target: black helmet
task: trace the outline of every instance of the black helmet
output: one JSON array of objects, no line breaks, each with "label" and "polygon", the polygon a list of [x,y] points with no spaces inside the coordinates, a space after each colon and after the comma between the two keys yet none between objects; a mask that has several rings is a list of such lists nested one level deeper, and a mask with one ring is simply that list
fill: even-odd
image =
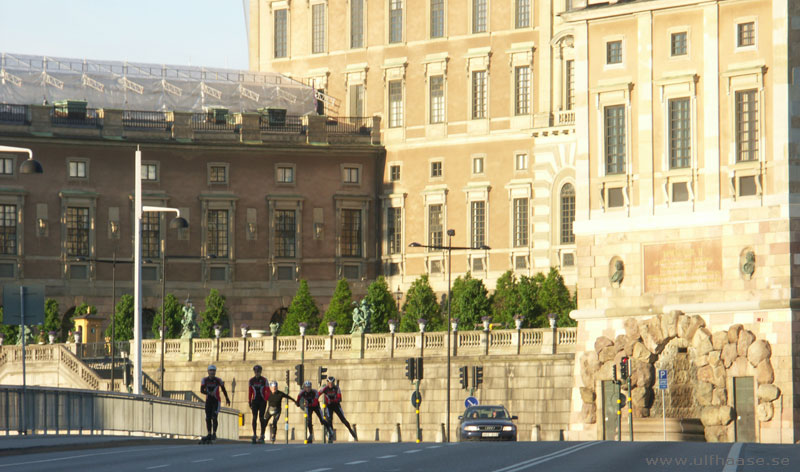
[{"label": "black helmet", "polygon": [[335,383],[336,379],[335,377],[331,376],[330,375],[327,379],[327,382],[334,383]]},{"label": "black helmet", "polygon": [[261,372],[262,370],[262,366],[258,365],[254,365],[253,368],[254,372]]}]

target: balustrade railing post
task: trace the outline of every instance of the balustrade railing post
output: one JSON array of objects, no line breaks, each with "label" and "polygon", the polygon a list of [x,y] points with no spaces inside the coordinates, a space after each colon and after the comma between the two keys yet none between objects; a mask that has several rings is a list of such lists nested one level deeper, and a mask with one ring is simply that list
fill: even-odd
[{"label": "balustrade railing post", "polygon": [[516,346],[516,353],[520,355],[521,349],[522,338],[521,335],[521,330],[522,329],[518,328],[513,332],[512,333],[512,346]]}]

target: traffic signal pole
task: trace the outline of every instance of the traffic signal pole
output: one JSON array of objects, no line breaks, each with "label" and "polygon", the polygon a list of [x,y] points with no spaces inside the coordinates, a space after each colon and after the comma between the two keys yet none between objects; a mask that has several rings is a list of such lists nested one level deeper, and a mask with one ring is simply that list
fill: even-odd
[{"label": "traffic signal pole", "polygon": [[632,404],[631,387],[631,383],[630,372],[627,378],[627,397],[628,403],[629,425],[630,440],[632,443],[634,439],[633,426]]},{"label": "traffic signal pole", "polygon": [[416,379],[416,382],[417,404],[415,408],[416,413],[417,431],[417,438],[416,443],[420,443],[422,438],[420,424],[420,420],[419,397],[419,389],[420,381]]}]

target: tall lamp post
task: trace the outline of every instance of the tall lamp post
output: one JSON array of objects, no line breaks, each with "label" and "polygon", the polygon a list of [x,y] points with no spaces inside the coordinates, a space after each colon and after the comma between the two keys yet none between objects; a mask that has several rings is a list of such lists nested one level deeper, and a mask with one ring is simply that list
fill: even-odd
[{"label": "tall lamp post", "polygon": [[142,256],[141,233],[143,212],[174,212],[178,216],[170,223],[170,227],[187,228],[189,223],[180,215],[180,210],[176,208],[151,206],[143,206],[142,198],[141,152],[138,147],[135,153],[135,174],[134,225],[134,340],[135,346],[133,359],[135,370],[133,377],[133,394],[142,395],[142,293],[141,288]]},{"label": "tall lamp post", "polygon": [[[159,396],[164,396],[165,352],[165,339],[166,335],[165,316],[166,275],[167,274],[166,257],[166,233],[161,241],[161,259],[162,273],[161,296],[162,300],[161,309],[161,341],[160,367],[159,390]],[[169,229],[180,229],[188,227],[188,223],[184,218],[178,217],[169,222]]]},{"label": "tall lamp post", "polygon": [[[447,229],[448,243],[446,246],[438,245],[426,245],[416,242],[412,242],[409,247],[433,249],[434,250],[446,250],[448,259],[448,281],[447,304],[447,316],[448,324],[451,324],[451,262],[452,250],[490,250],[491,248],[487,245],[481,245],[477,247],[452,246],[452,237],[456,234],[454,229]],[[450,442],[450,414],[451,392],[451,329],[447,329],[447,363],[446,374],[447,382],[446,405],[446,442]]]}]

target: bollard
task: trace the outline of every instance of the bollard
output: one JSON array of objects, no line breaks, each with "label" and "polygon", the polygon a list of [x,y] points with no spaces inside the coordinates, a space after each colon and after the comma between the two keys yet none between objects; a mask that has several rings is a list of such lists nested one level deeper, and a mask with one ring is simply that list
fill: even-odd
[{"label": "bollard", "polygon": [[376,428],[375,431],[375,442],[379,442],[380,441],[379,428]]},{"label": "bollard", "polygon": [[533,426],[531,434],[531,441],[540,441],[541,439],[541,426],[537,424]]}]

